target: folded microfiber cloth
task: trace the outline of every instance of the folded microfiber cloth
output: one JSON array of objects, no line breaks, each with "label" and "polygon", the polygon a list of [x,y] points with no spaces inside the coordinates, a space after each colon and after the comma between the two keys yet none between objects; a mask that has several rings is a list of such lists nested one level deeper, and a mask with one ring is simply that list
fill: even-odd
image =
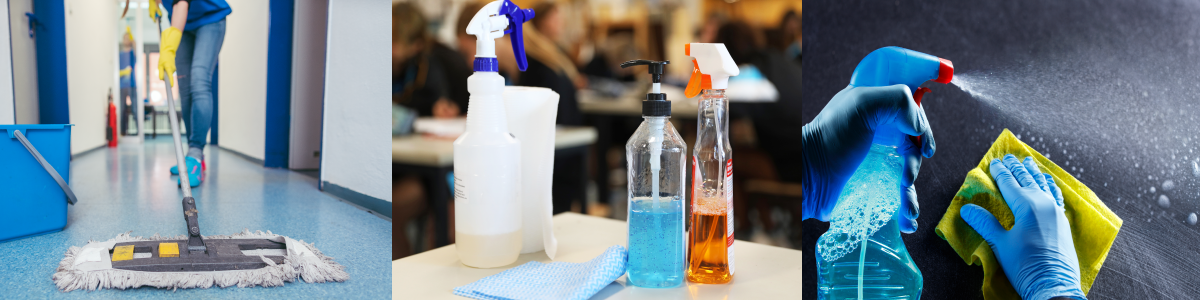
[{"label": "folded microfiber cloth", "polygon": [[934,231],[947,242],[967,264],[983,266],[984,278],[982,290],[985,299],[1020,299],[986,241],[962,219],[959,213],[962,206],[971,203],[981,206],[991,212],[1006,229],[1012,229],[1014,219],[1011,210],[1003,199],[988,170],[990,160],[1012,154],[1021,159],[1032,156],[1041,171],[1052,176],[1062,191],[1066,212],[1079,262],[1082,291],[1086,294],[1089,290],[1104,262],[1123,221],[1106,206],[1089,188],[1051,161],[1016,138],[1007,128],[993,144],[975,169],[971,170]]},{"label": "folded microfiber cloth", "polygon": [[477,299],[587,299],[626,273],[627,252],[625,248],[619,245],[610,247],[601,255],[585,263],[554,262],[549,264],[533,261],[454,289],[454,295]]}]

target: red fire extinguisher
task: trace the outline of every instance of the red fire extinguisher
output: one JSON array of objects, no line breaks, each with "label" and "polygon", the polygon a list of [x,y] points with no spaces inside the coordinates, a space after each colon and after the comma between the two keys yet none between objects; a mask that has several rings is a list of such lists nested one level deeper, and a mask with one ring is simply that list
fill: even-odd
[{"label": "red fire extinguisher", "polygon": [[108,124],[106,132],[108,143],[108,148],[117,147],[118,143],[117,124],[117,109],[110,92],[108,98],[109,99],[108,118]]}]

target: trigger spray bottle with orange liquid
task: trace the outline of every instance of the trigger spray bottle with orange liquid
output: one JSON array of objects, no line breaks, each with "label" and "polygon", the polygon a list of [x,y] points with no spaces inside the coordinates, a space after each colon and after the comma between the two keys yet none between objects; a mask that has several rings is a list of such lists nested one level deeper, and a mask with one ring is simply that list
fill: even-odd
[{"label": "trigger spray bottle with orange liquid", "polygon": [[732,151],[728,136],[728,99],[724,93],[729,77],[738,75],[739,70],[723,43],[690,43],[685,46],[685,54],[693,59],[694,68],[685,91],[685,96],[691,98],[700,95],[697,122],[697,135],[693,152],[693,184],[691,222],[689,233],[686,278],[692,282],[708,284],[721,284],[731,282],[734,272],[734,238],[732,188]]}]

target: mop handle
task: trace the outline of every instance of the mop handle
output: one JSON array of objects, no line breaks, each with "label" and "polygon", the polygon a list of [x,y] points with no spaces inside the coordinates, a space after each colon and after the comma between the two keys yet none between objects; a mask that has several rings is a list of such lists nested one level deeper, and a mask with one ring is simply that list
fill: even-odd
[{"label": "mop handle", "polygon": [[[187,175],[187,168],[182,147],[179,126],[179,117],[174,105],[175,101],[171,83],[173,78],[173,74],[162,74],[166,79],[164,82],[166,86],[166,92],[168,105],[169,121],[172,132],[176,157],[180,175],[181,187],[183,191],[183,195],[186,199],[192,197],[189,179]],[[161,37],[162,31],[162,27],[161,18],[154,18]]]},{"label": "mop handle", "polygon": [[44,158],[39,152],[27,139],[20,130],[13,131],[15,136],[59,185],[63,190],[68,198],[68,203],[72,205],[76,203],[77,199],[74,193],[60,175]]}]

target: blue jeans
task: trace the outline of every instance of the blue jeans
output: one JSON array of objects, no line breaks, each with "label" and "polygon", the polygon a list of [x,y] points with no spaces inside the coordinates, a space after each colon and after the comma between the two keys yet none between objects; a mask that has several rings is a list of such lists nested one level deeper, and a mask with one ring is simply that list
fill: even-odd
[{"label": "blue jeans", "polygon": [[183,32],[176,56],[176,63],[179,93],[181,97],[182,115],[188,135],[188,146],[203,149],[207,142],[208,132],[212,125],[214,110],[212,87],[212,80],[219,53],[222,46],[226,28],[226,20],[222,20]]}]

